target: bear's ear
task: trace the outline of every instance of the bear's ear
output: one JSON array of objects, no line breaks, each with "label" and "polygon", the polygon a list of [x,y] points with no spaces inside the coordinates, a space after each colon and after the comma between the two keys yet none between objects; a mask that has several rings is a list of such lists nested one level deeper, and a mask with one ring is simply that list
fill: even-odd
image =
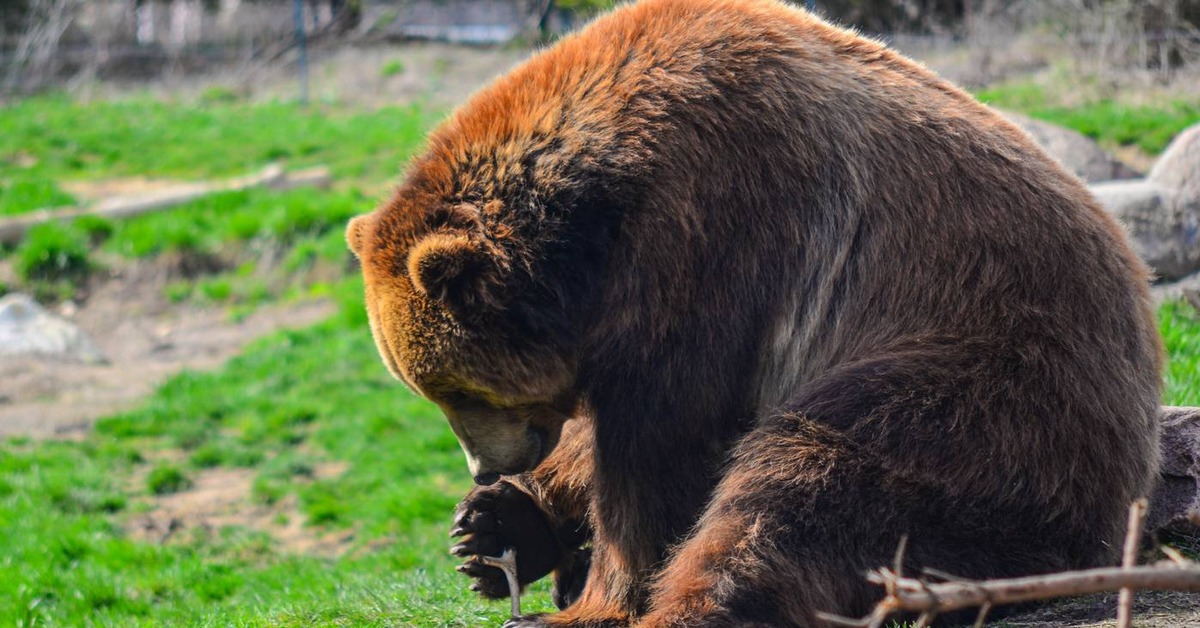
[{"label": "bear's ear", "polygon": [[492,284],[495,279],[497,264],[492,252],[485,250],[485,246],[463,234],[432,234],[419,241],[410,251],[407,258],[408,274],[416,290],[457,310],[461,313],[468,313],[484,303],[493,303]]},{"label": "bear's ear", "polygon": [[357,258],[361,258],[361,253],[363,245],[364,231],[366,227],[366,222],[367,216],[357,216],[351,220],[348,224],[346,232],[346,242],[351,251]]}]

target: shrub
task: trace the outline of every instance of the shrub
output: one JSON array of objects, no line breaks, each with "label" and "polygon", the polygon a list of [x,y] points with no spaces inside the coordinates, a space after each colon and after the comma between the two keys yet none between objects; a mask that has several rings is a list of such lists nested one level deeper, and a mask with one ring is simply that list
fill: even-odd
[{"label": "shrub", "polygon": [[172,465],[161,465],[154,468],[147,477],[147,486],[151,493],[158,495],[162,495],[179,492],[190,487],[191,482],[180,469]]},{"label": "shrub", "polygon": [[91,215],[85,215],[76,219],[73,223],[74,227],[86,235],[89,242],[93,245],[97,245],[108,239],[114,232],[115,224],[110,220],[99,216]]},{"label": "shrub", "polygon": [[388,78],[402,74],[405,70],[404,62],[398,59],[393,59],[384,64],[381,69],[381,74],[384,78]]},{"label": "shrub", "polygon": [[36,227],[30,230],[25,239],[17,249],[16,270],[20,277],[28,281],[54,281],[62,279],[76,279],[85,276],[90,268],[86,237],[76,229],[56,222],[51,222]]}]

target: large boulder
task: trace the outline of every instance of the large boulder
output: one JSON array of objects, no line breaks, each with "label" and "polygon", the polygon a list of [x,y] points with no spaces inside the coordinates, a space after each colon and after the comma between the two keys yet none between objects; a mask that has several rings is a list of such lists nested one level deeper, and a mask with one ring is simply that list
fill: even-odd
[{"label": "large boulder", "polygon": [[1138,254],[1153,268],[1161,280],[1174,281],[1200,271],[1200,124],[1184,131],[1173,141],[1146,179],[1094,184],[1091,189],[1096,198],[1128,228]]},{"label": "large boulder", "polygon": [[1089,183],[1140,177],[1139,173],[1104,150],[1097,143],[1078,132],[1016,113],[1001,111],[1000,113],[1023,129],[1048,153],[1067,169]]},{"label": "large boulder", "polygon": [[35,354],[93,363],[105,362],[105,357],[98,347],[76,326],[49,313],[26,294],[13,293],[0,298],[0,357]]},{"label": "large boulder", "polygon": [[1200,124],[1195,124],[1177,135],[1155,164],[1148,176],[1148,180],[1169,189],[1178,191],[1194,205],[1200,202]]},{"label": "large boulder", "polygon": [[1200,205],[1176,189],[1169,188],[1149,179],[1107,182],[1091,186],[1091,191],[1100,203],[1111,212],[1127,227],[1138,256],[1152,267],[1159,279],[1169,281],[1177,280],[1200,270]]}]

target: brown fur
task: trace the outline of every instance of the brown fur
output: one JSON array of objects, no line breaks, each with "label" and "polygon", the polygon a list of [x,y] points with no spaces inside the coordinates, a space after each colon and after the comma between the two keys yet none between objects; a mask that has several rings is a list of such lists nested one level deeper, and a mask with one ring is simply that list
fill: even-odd
[{"label": "brown fur", "polygon": [[865,569],[888,563],[902,535],[909,535],[908,568],[929,566],[966,577],[1009,576],[1110,561],[1129,501],[1146,493],[1156,467],[1160,351],[1146,289],[1148,275],[1116,223],[1024,134],[967,95],[883,46],[771,0],[649,0],[614,12],[536,57],[473,97],[440,128],[393,198],[374,213],[352,221],[347,238],[363,263],[370,321],[391,372],[445,408],[479,479],[537,469],[511,480],[531,494],[555,524],[588,518],[594,554],[583,596],[564,612],[529,622],[568,626],[816,625],[816,612],[859,614],[880,594],[862,580]]}]

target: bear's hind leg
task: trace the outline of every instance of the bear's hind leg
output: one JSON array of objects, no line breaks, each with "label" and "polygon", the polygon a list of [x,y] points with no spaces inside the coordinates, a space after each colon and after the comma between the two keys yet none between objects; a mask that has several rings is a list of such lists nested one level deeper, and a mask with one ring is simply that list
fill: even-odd
[{"label": "bear's hind leg", "polygon": [[888,533],[890,522],[872,520],[875,512],[886,515],[887,507],[880,508],[882,475],[875,465],[861,458],[853,444],[835,430],[795,415],[784,415],[758,428],[739,445],[732,463],[693,535],[679,547],[660,575],[651,597],[651,611],[635,625],[649,628],[686,627],[820,626],[819,611],[853,615],[866,612],[881,593],[865,580],[865,569],[886,564],[885,557],[897,547],[898,535]]}]

